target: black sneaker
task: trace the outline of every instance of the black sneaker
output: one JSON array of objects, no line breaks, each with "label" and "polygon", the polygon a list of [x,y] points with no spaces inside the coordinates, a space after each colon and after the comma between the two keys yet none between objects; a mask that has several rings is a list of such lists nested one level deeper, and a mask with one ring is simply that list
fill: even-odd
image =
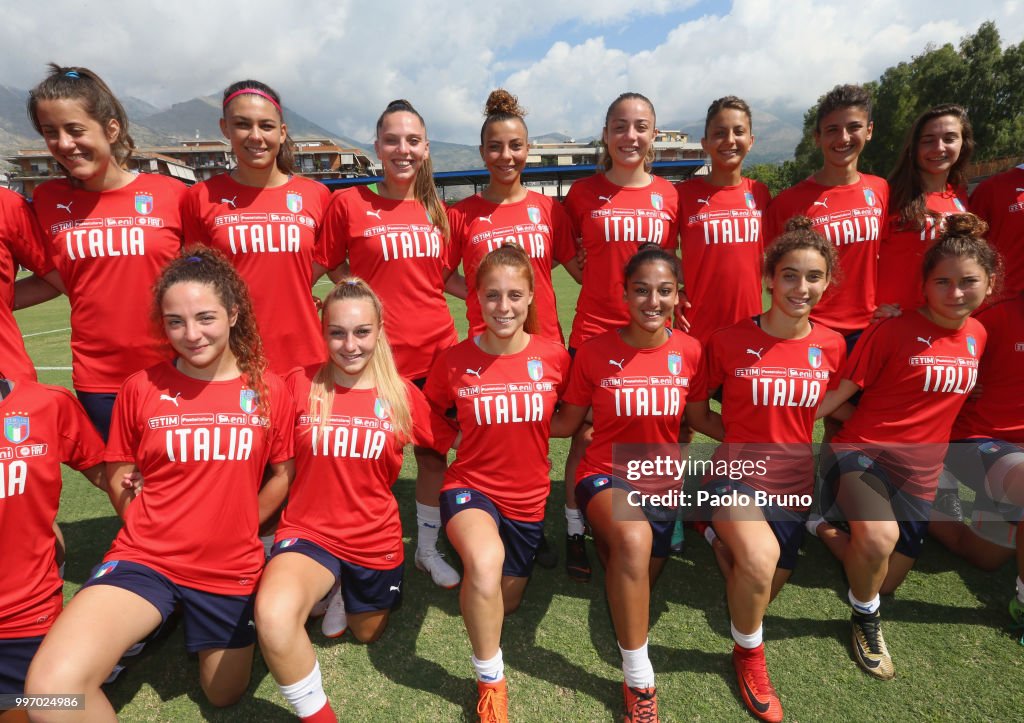
[{"label": "black sneaker", "polygon": [[558,563],[558,555],[555,549],[551,547],[547,539],[546,534],[542,534],[541,539],[535,554],[535,560],[537,564],[546,569],[554,569]]},{"label": "black sneaker", "polygon": [[871,676],[884,680],[891,680],[895,675],[895,670],[880,629],[880,616],[877,611],[869,616],[855,611],[851,615],[852,631],[852,647],[855,660],[860,667]]},{"label": "black sneaker", "polygon": [[937,512],[953,521],[959,522],[963,522],[963,510],[962,503],[957,490],[939,490],[936,497],[932,508]]},{"label": "black sneaker", "polygon": [[590,581],[592,572],[586,549],[585,537],[580,534],[566,536],[566,570],[569,577],[573,581],[585,583]]}]

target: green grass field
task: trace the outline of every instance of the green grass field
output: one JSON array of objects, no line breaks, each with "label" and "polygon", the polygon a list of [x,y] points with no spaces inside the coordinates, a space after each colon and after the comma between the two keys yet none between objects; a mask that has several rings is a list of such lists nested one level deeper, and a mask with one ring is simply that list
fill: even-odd
[{"label": "green grass field", "polygon": [[[883,601],[884,631],[898,672],[894,682],[877,682],[859,671],[849,655],[849,608],[841,569],[817,539],[805,541],[799,567],[765,616],[765,636],[770,670],[789,720],[1020,720],[1024,709],[1024,648],[1007,631],[1006,605],[1013,591],[1014,569],[1009,565],[991,575],[968,567],[933,541],[896,595]],[[318,652],[325,688],[342,720],[475,720],[475,691],[469,644],[459,612],[457,591],[441,591],[411,565],[413,546],[407,535],[407,567],[404,602],[381,640],[370,646],[355,643],[348,635],[332,642],[319,633],[319,620],[310,624],[310,635]],[[552,571],[537,568],[520,611],[506,620],[502,642],[510,695],[510,718],[521,721],[604,721],[621,718],[621,671],[599,569],[589,585],[572,584],[560,567]],[[685,556],[671,558],[652,596],[650,654],[656,672],[662,720],[751,720],[739,700],[729,654],[732,647],[723,581],[705,541],[689,537]],[[198,685],[196,663],[186,655],[180,630],[151,646],[107,691],[120,716],[126,721],[255,720],[294,720],[258,653],[249,693],[237,706],[222,711],[206,705]],[[106,498],[77,474],[67,470],[60,517],[68,548],[65,593],[70,599],[108,547],[119,525]],[[16,314],[28,347],[43,382],[71,386],[67,303],[61,299]],[[561,440],[552,441],[553,482],[547,520],[548,534],[560,548],[564,532],[562,469],[568,444]],[[414,467],[410,452],[395,488],[407,532],[415,528],[413,493]],[[575,300],[575,285],[559,268],[555,276],[563,325],[568,326]],[[452,302],[453,315],[464,334],[464,306]]]}]

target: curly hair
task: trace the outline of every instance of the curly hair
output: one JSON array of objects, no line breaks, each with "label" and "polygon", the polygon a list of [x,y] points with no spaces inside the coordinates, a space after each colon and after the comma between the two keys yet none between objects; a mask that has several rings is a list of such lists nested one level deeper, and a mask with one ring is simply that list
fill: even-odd
[{"label": "curly hair", "polygon": [[768,279],[772,278],[779,263],[785,255],[793,251],[806,249],[817,251],[825,261],[827,275],[831,284],[836,284],[839,273],[839,263],[838,254],[833,244],[814,229],[812,221],[807,216],[798,215],[791,218],[786,222],[784,233],[778,236],[766,250],[764,265],[764,277]]},{"label": "curly hair", "polygon": [[153,287],[152,321],[161,331],[163,326],[162,301],[168,289],[177,283],[199,283],[211,287],[224,308],[237,313],[236,321],[229,334],[229,347],[242,374],[243,382],[258,393],[258,408],[261,416],[270,419],[270,392],[265,380],[267,364],[247,285],[224,255],[214,249],[200,245],[184,248],[182,253],[165,267]]}]

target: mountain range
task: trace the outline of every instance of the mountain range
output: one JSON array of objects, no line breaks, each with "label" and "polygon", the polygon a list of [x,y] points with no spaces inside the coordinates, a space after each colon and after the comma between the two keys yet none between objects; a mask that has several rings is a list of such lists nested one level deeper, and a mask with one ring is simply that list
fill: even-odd
[{"label": "mountain range", "polygon": [[[143,100],[132,97],[121,98],[130,119],[130,131],[137,146],[170,145],[185,140],[222,138],[219,128],[221,108],[219,95],[197,97],[174,104],[168,108],[158,108]],[[27,91],[0,85],[0,156],[14,155],[19,149],[36,149],[44,147],[26,113]],[[800,123],[754,110],[756,143],[749,157],[750,162],[775,162],[790,158],[801,135]],[[431,142],[431,153],[436,171],[482,168],[477,146],[435,140]],[[307,118],[286,105],[284,109],[292,138],[328,138],[343,145],[361,148],[372,155],[372,141],[357,141],[337,131],[332,131]],[[663,123],[664,128],[679,129],[688,132],[692,141],[697,141],[703,133],[703,120]],[[564,142],[572,138],[564,133],[548,133],[531,139],[538,142]],[[574,137],[581,142],[591,141],[592,137]]]}]

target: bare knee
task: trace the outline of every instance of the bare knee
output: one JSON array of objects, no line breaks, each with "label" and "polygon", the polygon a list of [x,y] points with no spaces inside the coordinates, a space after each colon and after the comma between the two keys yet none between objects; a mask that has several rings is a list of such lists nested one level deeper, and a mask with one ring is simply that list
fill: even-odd
[{"label": "bare knee", "polygon": [[207,683],[202,684],[202,688],[208,702],[215,707],[221,708],[228,707],[237,703],[245,692],[249,682],[249,678],[247,675],[243,685],[231,686],[230,688]]},{"label": "bare knee", "polygon": [[850,525],[851,529],[850,545],[862,560],[880,560],[887,559],[892,553],[899,538],[899,529],[896,523],[863,522],[858,524],[851,521]]}]

